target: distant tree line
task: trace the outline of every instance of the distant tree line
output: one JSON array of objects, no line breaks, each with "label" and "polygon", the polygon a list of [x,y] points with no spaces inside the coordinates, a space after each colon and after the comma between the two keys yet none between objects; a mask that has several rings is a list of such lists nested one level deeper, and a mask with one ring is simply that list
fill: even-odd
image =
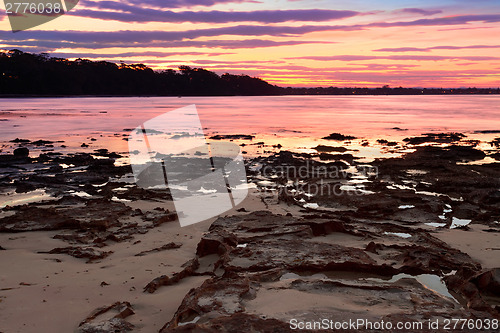
[{"label": "distant tree line", "polygon": [[355,94],[364,95],[405,94],[500,94],[500,89],[481,89],[477,88],[457,89],[439,89],[393,88],[386,86],[379,88],[339,88],[335,87],[321,88],[284,88],[269,84],[261,79],[245,75],[219,74],[200,68],[194,68],[181,65],[177,71],[171,69],[155,71],[143,64],[117,64],[105,61],[93,61],[86,59],[67,60],[63,58],[51,57],[48,53],[32,54],[15,49],[5,52],[0,52],[0,96],[77,96],[86,95],[109,96],[217,96],[250,95],[258,96],[269,95],[350,95]]},{"label": "distant tree line", "polygon": [[62,58],[50,57],[47,53],[37,54],[26,53],[18,50],[13,50],[0,53],[0,95],[33,95],[62,96],[79,95],[144,96],[188,96],[199,95],[203,96],[220,95],[280,95],[281,89],[262,80],[245,75],[238,75],[224,74],[220,76],[213,72],[200,68],[192,68],[188,66],[181,66],[178,71],[168,70],[155,71],[143,64],[117,64],[105,61],[92,61],[85,59],[70,60]]},{"label": "distant tree line", "polygon": [[500,88],[438,88],[412,88],[396,87],[392,88],[386,85],[385,86],[376,88],[360,88],[356,87],[352,88],[342,87],[328,87],[306,88],[282,88],[282,94],[287,95],[443,95],[448,94],[452,95],[463,94],[500,94]]}]

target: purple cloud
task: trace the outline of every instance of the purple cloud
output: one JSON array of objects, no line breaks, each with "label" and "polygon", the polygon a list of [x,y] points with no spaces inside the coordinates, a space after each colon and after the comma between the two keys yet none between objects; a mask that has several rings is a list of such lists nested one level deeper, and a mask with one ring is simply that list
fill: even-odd
[{"label": "purple cloud", "polygon": [[288,59],[301,59],[321,61],[359,61],[382,60],[403,60],[426,61],[432,61],[455,60],[483,61],[488,60],[496,60],[500,59],[500,57],[478,56],[435,56],[413,55],[399,55],[385,56],[351,55],[338,55],[334,56],[311,56],[297,57],[285,58]]},{"label": "purple cloud", "polygon": [[80,42],[75,39],[74,41],[50,40],[29,40],[25,41],[21,39],[17,40],[6,40],[0,41],[0,44],[4,44],[12,48],[22,48],[31,47],[31,52],[46,52],[61,48],[79,48],[102,49],[115,47],[128,48],[167,47],[196,47],[209,48],[232,49],[265,48],[269,47],[290,46],[306,44],[332,44],[336,42],[314,41],[303,41],[293,40],[275,41],[260,39],[234,40],[220,40],[198,41],[190,40],[162,41],[164,40],[152,41],[130,40],[119,42],[115,42],[111,44],[87,42]]},{"label": "purple cloud", "polygon": [[406,8],[398,10],[397,10],[394,12],[399,13],[407,13],[424,15],[429,16],[437,14],[442,13],[442,10],[428,10],[416,8]]},{"label": "purple cloud", "polygon": [[309,21],[316,22],[347,18],[360,14],[354,11],[340,10],[307,9],[301,10],[269,10],[247,11],[186,11],[176,12],[168,10],[153,9],[140,6],[132,6],[128,4],[110,1],[103,1],[87,3],[93,7],[100,10],[86,9],[80,9],[74,12],[72,15],[107,20],[115,20],[125,22],[168,22],[173,23],[192,22],[217,23],[240,22],[248,21],[266,23],[274,23],[290,21]]},{"label": "purple cloud", "polygon": [[429,52],[430,50],[429,48],[425,48],[407,47],[403,47],[399,48],[383,48],[374,50],[372,51],[379,52]]},{"label": "purple cloud", "polygon": [[[402,65],[404,64],[388,65],[373,64],[361,65],[358,67],[344,66],[340,66],[325,68],[324,67],[318,68],[297,65],[285,64],[279,64],[271,66],[262,65],[256,70],[261,70],[265,69],[267,73],[289,73],[289,71],[301,71],[296,75],[332,73],[336,73],[339,71],[361,71],[365,73],[368,71],[378,71],[382,70],[395,72],[399,72],[417,66],[415,65]],[[255,69],[255,65],[250,62],[222,61],[201,60],[197,61],[190,61],[191,63],[204,64],[215,64],[207,67],[208,68],[223,70],[221,69],[235,69],[242,68]],[[162,62],[169,62],[173,60],[165,60]],[[265,63],[275,63],[273,62],[262,62]]]},{"label": "purple cloud", "polygon": [[226,35],[243,36],[265,36],[265,35],[282,37],[299,36],[310,32],[325,31],[336,29],[336,26],[317,26],[313,25],[291,26],[240,25],[235,26],[181,31],[132,31],[128,30],[112,31],[54,31],[32,30],[24,31],[14,34],[7,31],[0,32],[0,43],[10,42],[15,41],[29,44],[29,40],[34,40],[37,46],[41,42],[53,42],[51,43],[63,42],[74,43],[73,47],[78,47],[78,44],[84,44],[90,48],[101,48],[103,43],[107,47],[123,47],[128,44],[132,47],[138,43],[145,45],[154,46],[159,42],[167,42],[191,40],[201,37],[210,37]]},{"label": "purple cloud", "polygon": [[[260,1],[250,0],[128,0],[125,2],[132,4],[142,6],[150,6],[164,8],[166,7],[171,8],[192,7],[195,6],[203,6],[207,7],[216,5],[216,4],[239,3],[260,3]],[[82,3],[89,3],[92,1],[86,1]]]},{"label": "purple cloud", "polygon": [[223,53],[196,52],[150,52],[134,52],[112,53],[105,53],[101,54],[95,53],[80,53],[60,52],[56,52],[50,54],[54,57],[73,58],[116,58],[139,57],[165,57],[181,55],[203,55],[212,56],[229,55],[234,53],[225,52]]},{"label": "purple cloud", "polygon": [[419,52],[428,52],[432,50],[438,49],[445,50],[449,50],[472,49],[481,49],[500,48],[500,45],[472,45],[468,46],[438,46],[423,48],[408,47],[394,48],[384,48],[372,50],[378,52],[414,52],[412,51]]},{"label": "purple cloud", "polygon": [[367,24],[360,27],[394,27],[417,26],[424,26],[447,25],[459,25],[466,24],[472,22],[476,22],[491,23],[500,22],[500,14],[492,14],[490,15],[470,15],[454,16],[437,18],[429,19],[422,19],[411,21],[385,22],[379,22]]}]

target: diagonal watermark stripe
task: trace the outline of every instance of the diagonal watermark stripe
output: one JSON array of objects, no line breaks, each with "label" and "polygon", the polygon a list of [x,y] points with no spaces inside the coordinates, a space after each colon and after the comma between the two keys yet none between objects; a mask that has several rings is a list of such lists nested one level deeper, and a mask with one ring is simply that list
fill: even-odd
[{"label": "diagonal watermark stripe", "polygon": [[174,202],[181,227],[197,223],[225,212],[242,202],[248,194],[246,173],[242,154],[238,145],[227,142],[216,142],[208,143],[205,138],[195,104],[160,115],[145,122],[132,131],[128,141],[132,168],[137,185],[147,189],[169,189]]}]

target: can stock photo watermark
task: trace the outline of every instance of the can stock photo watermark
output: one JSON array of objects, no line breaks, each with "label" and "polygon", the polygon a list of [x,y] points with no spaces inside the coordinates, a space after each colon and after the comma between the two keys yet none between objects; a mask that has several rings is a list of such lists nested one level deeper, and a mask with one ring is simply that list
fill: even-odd
[{"label": "can stock photo watermark", "polygon": [[79,0],[4,0],[5,12],[8,16],[11,28],[13,32],[17,32],[29,29],[43,24],[58,18],[74,8],[78,4]]},{"label": "can stock photo watermark", "polygon": [[128,141],[132,168],[137,185],[146,189],[168,189],[172,197],[181,227],[194,224],[228,211],[243,201],[248,193],[247,178],[242,154],[239,146],[230,142],[207,142],[200,121],[195,104],[160,115],[147,121],[134,129],[129,136]]}]

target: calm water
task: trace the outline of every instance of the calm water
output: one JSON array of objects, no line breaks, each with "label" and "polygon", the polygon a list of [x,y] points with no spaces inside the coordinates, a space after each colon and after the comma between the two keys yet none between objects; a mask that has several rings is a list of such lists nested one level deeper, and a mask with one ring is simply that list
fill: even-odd
[{"label": "calm water", "polygon": [[149,119],[169,111],[192,104],[196,105],[206,134],[254,134],[258,140],[273,144],[281,143],[285,148],[306,150],[322,142],[319,138],[334,132],[352,135],[364,139],[373,140],[379,138],[398,140],[408,136],[429,132],[453,131],[465,133],[472,137],[483,140],[492,139],[500,134],[479,135],[474,131],[500,130],[500,96],[279,96],[275,97],[205,97],[179,98],[173,97],[133,98],[48,98],[0,99],[0,140],[6,153],[11,147],[6,142],[15,138],[31,139],[64,140],[68,148],[62,149],[56,144],[56,150],[76,150],[84,142],[90,144],[88,150],[105,147],[115,151],[128,151],[127,143],[122,136],[128,134],[124,129],[134,128]]}]

